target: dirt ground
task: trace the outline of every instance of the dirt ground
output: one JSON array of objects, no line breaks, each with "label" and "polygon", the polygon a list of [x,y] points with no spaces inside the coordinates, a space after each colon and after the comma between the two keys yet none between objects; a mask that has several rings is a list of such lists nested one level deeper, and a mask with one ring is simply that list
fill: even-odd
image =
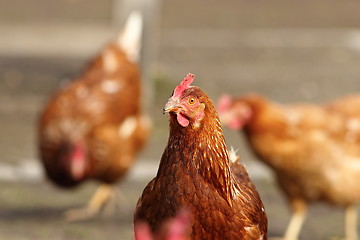
[{"label": "dirt ground", "polygon": [[[83,205],[96,188],[97,183],[88,183],[72,191],[59,189],[43,179],[41,167],[38,162],[35,136],[37,116],[49,94],[62,82],[79,74],[87,59],[77,55],[41,57],[33,55],[0,55],[0,240],[47,239],[89,240],[102,239],[132,239],[132,216],[135,204],[145,185],[155,174],[160,157],[167,141],[168,131],[167,119],[160,111],[174,87],[187,72],[196,74],[195,84],[201,87],[215,100],[223,93],[239,94],[247,92],[259,92],[284,103],[305,101],[324,102],[346,94],[357,93],[360,89],[360,16],[356,10],[360,8],[360,3],[356,1],[305,1],[300,3],[281,0],[265,2],[203,0],[199,1],[182,1],[168,0],[159,2],[157,32],[152,37],[149,29],[146,38],[151,38],[157,52],[144,63],[152,66],[145,78],[148,90],[147,110],[154,122],[154,130],[148,147],[141,154],[135,167],[118,186],[124,196],[120,207],[114,215],[97,217],[84,222],[66,223],[61,216],[65,210]],[[269,220],[269,236],[282,236],[290,216],[286,203],[266,167],[259,163],[247,148],[240,134],[225,130],[227,143],[236,147],[249,170],[265,204]],[[301,235],[301,239],[319,240],[343,236],[343,215],[341,209],[318,204],[311,207],[308,217]],[[97,7],[91,7],[86,16],[93,14],[104,22],[105,14],[96,13]],[[69,36],[64,36],[63,42],[69,41]],[[73,17],[72,22],[78,21]]]}]

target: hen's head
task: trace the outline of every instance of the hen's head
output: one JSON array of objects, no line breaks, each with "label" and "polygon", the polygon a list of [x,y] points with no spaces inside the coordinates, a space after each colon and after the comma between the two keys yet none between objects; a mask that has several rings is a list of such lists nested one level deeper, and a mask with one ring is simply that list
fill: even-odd
[{"label": "hen's head", "polygon": [[200,126],[201,122],[205,115],[205,110],[206,104],[209,99],[203,91],[197,87],[190,86],[194,79],[194,75],[189,73],[183,80],[180,85],[176,87],[171,98],[169,99],[164,108],[164,113],[166,112],[170,113],[172,120],[176,119],[177,123],[183,127],[186,127],[190,125],[196,128]]},{"label": "hen's head", "polygon": [[251,118],[252,114],[252,110],[250,106],[246,101],[242,101],[241,99],[233,99],[229,96],[228,95],[224,95],[219,98],[218,105],[217,107],[220,119],[222,123],[223,124],[229,128],[234,130],[238,130],[248,123]]}]

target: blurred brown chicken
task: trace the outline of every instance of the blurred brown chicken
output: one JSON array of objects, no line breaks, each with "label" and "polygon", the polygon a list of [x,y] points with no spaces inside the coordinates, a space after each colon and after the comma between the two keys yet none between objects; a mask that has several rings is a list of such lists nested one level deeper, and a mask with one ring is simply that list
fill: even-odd
[{"label": "blurred brown chicken", "polygon": [[190,86],[195,76],[189,73],[175,90],[165,106],[164,111],[170,114],[170,134],[167,146],[162,156],[157,175],[146,187],[138,202],[134,218],[135,222],[143,221],[149,224],[153,232],[157,233],[162,223],[168,219],[174,217],[179,210],[184,208],[190,210],[191,228],[190,240],[220,239],[233,240],[237,239],[256,240],[267,240],[267,220],[261,200],[258,193],[250,180],[244,167],[234,158],[235,163],[231,163],[217,113],[213,104],[209,97],[198,87]]},{"label": "blurred brown chicken", "polygon": [[135,156],[144,145],[148,137],[150,122],[143,112],[141,106],[141,83],[137,60],[140,48],[142,21],[140,13],[134,12],[130,16],[124,29],[117,41],[106,46],[92,62],[81,76],[59,90],[50,99],[40,117],[38,133],[40,156],[48,178],[57,185],[66,188],[74,187],[87,180],[97,180],[102,184],[85,209],[67,212],[67,216],[69,220],[85,218],[98,212],[113,195],[113,184],[123,177],[134,162]]},{"label": "blurred brown chicken", "polygon": [[243,129],[250,145],[257,157],[274,170],[278,183],[288,199],[293,212],[290,222],[286,231],[284,239],[289,240],[297,239],[306,216],[308,204],[319,201],[325,202],[345,208],[345,234],[346,240],[357,240],[357,230],[356,225],[357,221],[355,204],[360,203],[360,186],[357,179],[360,175],[360,111],[357,107],[360,103],[360,96],[352,96],[340,99],[326,105],[297,104],[289,105],[283,105],[266,99],[259,95],[252,94],[247,96],[232,99],[228,96],[223,96],[219,101],[218,109],[221,121],[231,129]]}]

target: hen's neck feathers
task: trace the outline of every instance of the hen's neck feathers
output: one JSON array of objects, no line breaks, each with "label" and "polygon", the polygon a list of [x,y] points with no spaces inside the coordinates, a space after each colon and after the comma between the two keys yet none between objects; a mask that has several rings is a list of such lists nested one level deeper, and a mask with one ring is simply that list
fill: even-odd
[{"label": "hen's neck feathers", "polygon": [[234,100],[237,101],[241,101],[245,102],[251,107],[253,111],[261,111],[263,108],[268,106],[270,102],[264,97],[260,95],[256,94],[250,94],[248,95]]},{"label": "hen's neck feathers", "polygon": [[189,173],[190,177],[194,173],[198,174],[205,181],[210,185],[212,185],[227,202],[231,205],[231,200],[234,196],[234,178],[230,170],[230,162],[223,134],[219,118],[211,100],[206,95],[205,108],[205,115],[199,127],[193,127],[192,121],[188,127],[181,127],[173,116],[170,120],[170,134],[167,146],[162,156],[157,178],[168,176],[168,174],[164,174],[174,163],[179,168],[183,169],[185,173]]},{"label": "hen's neck feathers", "polygon": [[271,101],[260,95],[252,94],[247,96],[235,99],[235,101],[243,102],[247,104],[251,109],[251,120],[247,122],[244,128],[245,132],[256,132],[263,133],[263,127],[275,124],[278,124],[276,128],[281,125],[284,121],[282,113],[281,106],[276,103]]}]

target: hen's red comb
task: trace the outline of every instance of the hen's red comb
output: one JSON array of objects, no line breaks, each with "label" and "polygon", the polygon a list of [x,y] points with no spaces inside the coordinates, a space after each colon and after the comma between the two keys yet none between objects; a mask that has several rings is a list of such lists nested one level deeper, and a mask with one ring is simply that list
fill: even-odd
[{"label": "hen's red comb", "polygon": [[194,74],[188,73],[185,78],[184,78],[180,84],[180,85],[175,88],[173,96],[176,97],[180,97],[184,91],[188,88],[193,81],[195,77]]}]

